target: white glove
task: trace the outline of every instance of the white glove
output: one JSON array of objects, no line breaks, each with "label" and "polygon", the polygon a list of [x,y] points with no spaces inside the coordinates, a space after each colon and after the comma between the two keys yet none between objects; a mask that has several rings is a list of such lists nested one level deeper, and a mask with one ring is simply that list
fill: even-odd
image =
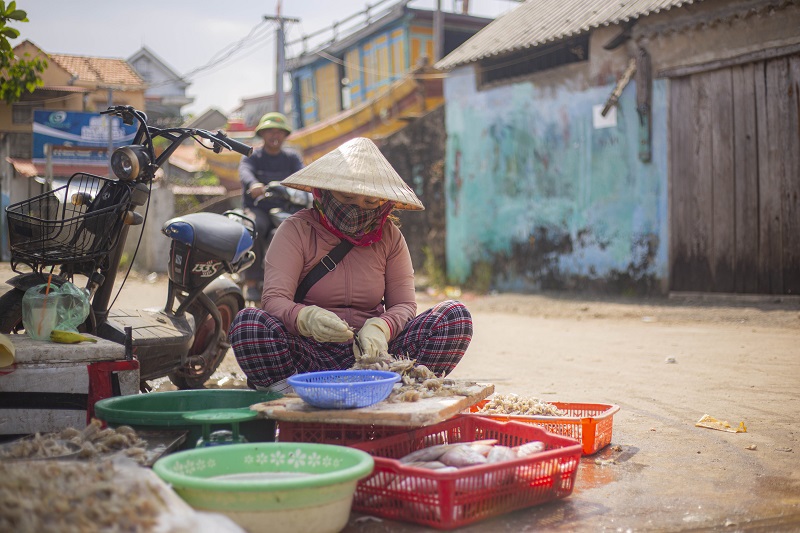
[{"label": "white glove", "polygon": [[266,188],[265,184],[261,183],[255,183],[249,187],[247,191],[250,196],[255,199],[265,194]]},{"label": "white glove", "polygon": [[357,359],[363,355],[375,356],[388,352],[388,341],[391,335],[389,326],[382,318],[369,318],[364,324],[357,334],[358,340],[365,353],[362,354],[357,343],[354,343],[354,353]]},{"label": "white glove", "polygon": [[305,306],[298,314],[296,323],[298,331],[304,336],[311,337],[320,342],[346,342],[352,338],[353,334],[347,323],[332,312],[316,306]]}]

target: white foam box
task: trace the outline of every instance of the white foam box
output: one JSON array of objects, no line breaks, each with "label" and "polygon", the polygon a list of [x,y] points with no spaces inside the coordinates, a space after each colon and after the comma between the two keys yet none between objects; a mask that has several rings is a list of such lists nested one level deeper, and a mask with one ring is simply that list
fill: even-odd
[{"label": "white foam box", "polygon": [[139,393],[139,364],[136,359],[126,360],[124,346],[113,342],[98,338],[96,343],[63,344],[34,340],[25,335],[8,335],[15,347],[15,362],[11,367],[0,368],[0,435],[20,435],[60,431],[68,427],[84,428],[94,415],[94,404],[101,398]]}]

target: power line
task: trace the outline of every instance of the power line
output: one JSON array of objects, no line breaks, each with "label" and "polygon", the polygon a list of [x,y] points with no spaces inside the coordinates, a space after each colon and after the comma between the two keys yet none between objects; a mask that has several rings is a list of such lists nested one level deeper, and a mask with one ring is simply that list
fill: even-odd
[{"label": "power line", "polygon": [[[249,49],[251,53],[254,47],[263,43],[270,35],[268,32],[272,25],[266,20],[262,20],[252,28],[245,37],[237,41],[226,46],[215,53],[205,64],[190,71],[180,76],[184,81],[190,81],[200,73],[205,73],[219,67],[239,53]],[[164,80],[166,81],[150,84],[150,88],[171,84],[174,80]]]},{"label": "power line", "polygon": [[257,30],[268,22],[263,20],[251,29],[251,30],[245,37],[223,49],[218,52],[204,65],[187,73],[182,77],[189,79],[194,75],[205,70],[215,67],[232,56],[238,51],[244,47],[253,45],[253,37]]}]

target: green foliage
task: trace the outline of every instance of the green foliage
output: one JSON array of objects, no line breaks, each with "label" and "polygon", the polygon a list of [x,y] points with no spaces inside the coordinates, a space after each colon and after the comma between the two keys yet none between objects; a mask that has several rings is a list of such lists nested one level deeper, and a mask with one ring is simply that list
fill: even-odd
[{"label": "green foliage", "polygon": [[153,147],[158,155],[171,144],[171,141],[163,137],[157,137],[153,139]]},{"label": "green foliage", "polygon": [[175,212],[177,216],[183,216],[183,215],[196,212],[201,204],[197,196],[191,195],[175,195]]},{"label": "green foliage", "polygon": [[491,288],[493,276],[493,271],[491,263],[487,261],[478,261],[474,263],[473,262],[471,274],[465,285],[472,290],[478,293],[487,293]]},{"label": "green foliage", "polygon": [[121,256],[120,263],[120,270],[123,271],[127,269],[130,264],[132,258],[131,257],[129,253],[125,252],[123,252]]},{"label": "green foliage", "polygon": [[446,275],[443,266],[436,259],[435,255],[429,246],[425,246],[422,250],[424,255],[423,271],[427,279],[429,286],[439,289],[443,288],[446,284]]},{"label": "green foliage", "polygon": [[28,22],[27,13],[16,8],[16,2],[12,1],[7,6],[4,0],[0,0],[0,99],[9,104],[19,101],[25,91],[31,93],[38,87],[44,85],[39,76],[47,67],[47,61],[41,58],[22,59],[15,56],[9,40],[18,38],[21,34],[18,30],[7,25],[9,21]]},{"label": "green foliage", "polygon": [[218,177],[214,173],[210,171],[203,171],[198,177],[196,182],[198,186],[216,186],[220,185],[220,181]]}]

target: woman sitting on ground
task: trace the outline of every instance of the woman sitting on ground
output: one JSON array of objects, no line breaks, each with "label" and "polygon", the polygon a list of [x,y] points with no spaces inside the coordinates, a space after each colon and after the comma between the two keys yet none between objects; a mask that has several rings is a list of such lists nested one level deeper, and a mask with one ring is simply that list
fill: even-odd
[{"label": "woman sitting on ground", "polygon": [[[230,329],[230,341],[239,365],[247,376],[250,386],[282,393],[292,391],[286,380],[296,373],[349,369],[362,349],[366,355],[390,354],[415,360],[440,376],[449,374],[462,358],[470,342],[473,330],[471,314],[459,301],[445,301],[418,315],[416,311],[414,273],[407,244],[391,213],[395,210],[423,210],[422,203],[370,140],[359,138],[348,142],[283,181],[283,185],[314,193],[314,205],[293,215],[280,225],[266,254],[264,284],[260,308],[245,308],[235,318]],[[324,272],[305,294],[297,291],[303,280],[322,261],[327,267],[318,267],[317,272]],[[337,261],[334,249],[344,241],[344,257]]]}]

